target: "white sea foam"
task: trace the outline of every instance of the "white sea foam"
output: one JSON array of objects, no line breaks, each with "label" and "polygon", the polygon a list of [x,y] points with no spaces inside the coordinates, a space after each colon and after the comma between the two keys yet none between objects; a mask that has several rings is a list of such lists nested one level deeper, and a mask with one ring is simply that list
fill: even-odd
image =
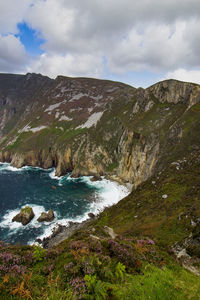
[{"label": "white sea foam", "polygon": [[59,177],[55,175],[55,168],[53,168],[51,172],[49,174],[50,178],[53,179],[58,179]]},{"label": "white sea foam", "polygon": [[[10,234],[12,234],[14,230],[15,231],[24,227],[21,223],[17,222],[12,222],[13,217],[17,215],[20,211],[21,208],[13,210],[8,210],[4,216],[3,217],[1,223],[0,221],[0,226],[4,228],[9,228],[10,230]],[[27,205],[33,208],[33,209],[35,216],[31,221],[30,223],[26,225],[26,228],[34,227],[37,228],[41,226],[41,225],[37,220],[41,213],[45,211],[45,209],[44,207],[40,205],[31,204],[27,204],[22,207],[24,207]]]},{"label": "white sea foam", "polygon": [[25,166],[21,168],[17,168],[12,166],[8,163],[1,163],[0,161],[0,172],[3,171],[7,171],[20,172],[27,169],[27,167]]},{"label": "white sea foam", "polygon": [[116,182],[108,180],[103,177],[101,181],[97,181],[93,182],[90,179],[90,177],[83,177],[83,181],[89,185],[95,187],[99,190],[95,195],[95,201],[91,203],[91,212],[95,214],[97,214],[102,211],[103,211],[105,207],[108,207],[113,205],[117,203],[122,199],[127,196],[130,192],[126,187]]},{"label": "white sea foam", "polygon": [[[66,218],[54,220],[49,226],[44,229],[44,233],[37,237],[40,239],[42,239],[51,235],[54,229],[55,228],[59,225],[68,226],[70,222],[76,222],[80,223],[88,219],[88,214],[91,210],[88,211],[80,216],[78,216],[74,218]],[[32,240],[28,243],[31,245],[35,243],[33,242],[36,240]]]},{"label": "white sea foam", "polygon": [[6,163],[0,162],[0,171],[7,170],[10,164],[8,163]]},{"label": "white sea foam", "polygon": [[[43,171],[48,171],[50,178],[54,180],[58,180],[58,185],[62,185],[64,180],[75,182],[78,180],[84,182],[88,185],[97,189],[94,195],[93,201],[91,201],[86,212],[74,218],[64,218],[60,219],[59,212],[54,211],[56,217],[51,224],[47,223],[46,222],[42,224],[36,221],[39,216],[40,216],[41,212],[46,211],[42,205],[26,204],[33,208],[35,215],[34,219],[25,227],[37,228],[42,226],[43,230],[43,234],[39,238],[43,238],[51,235],[53,229],[57,223],[63,225],[68,226],[69,222],[82,222],[88,218],[88,213],[91,212],[96,215],[105,209],[104,208],[115,204],[123,198],[128,195],[130,191],[125,187],[116,182],[108,180],[103,177],[101,181],[96,181],[92,182],[90,179],[91,177],[72,178],[68,175],[59,177],[55,175],[55,168],[45,170]],[[12,218],[20,211],[21,206],[20,208],[11,211],[7,211],[2,220],[0,226],[5,228],[6,227],[10,229],[10,234],[12,234],[19,229],[24,227],[21,223],[16,222],[12,222]],[[44,170],[37,167],[31,167],[27,166],[20,169],[15,168],[11,166],[7,163],[0,163],[0,171],[5,170],[14,171],[33,170]],[[31,244],[35,242],[33,240],[28,243]],[[74,202],[74,205],[77,206],[77,203]]]},{"label": "white sea foam", "polygon": [[[94,196],[94,201],[91,202],[87,211],[83,214],[74,218],[67,218],[59,219],[59,215],[57,220],[47,227],[45,229],[43,234],[38,237],[42,239],[51,235],[53,230],[58,224],[68,226],[70,222],[76,222],[80,223],[88,219],[88,213],[91,212],[96,215],[103,211],[107,207],[111,206],[119,202],[123,198],[127,196],[130,192],[126,187],[116,182],[108,180],[103,177],[101,181],[92,182],[88,176],[84,176],[79,178],[88,185],[95,187],[97,190]],[[67,180],[76,182],[77,178],[72,178],[68,175]],[[30,244],[34,243],[34,241],[31,241]],[[74,205],[77,206],[77,205],[74,201]],[[56,173],[52,173],[52,175]]]},{"label": "white sea foam", "polygon": [[6,163],[0,162],[0,172],[3,171],[21,172],[27,170],[40,170],[49,172],[51,169],[52,168],[48,169],[44,169],[39,167],[26,166],[20,167],[22,168],[17,168],[10,165],[10,163]]},{"label": "white sea foam", "polygon": [[51,172],[50,171],[49,175],[51,179],[59,180],[60,181],[63,177],[64,176],[59,176],[61,177],[54,175],[56,174],[56,170],[54,167]]},{"label": "white sea foam", "polygon": [[34,171],[38,171],[49,172],[53,169],[52,168],[44,169],[40,167],[25,166],[24,168],[23,166],[24,169]]}]

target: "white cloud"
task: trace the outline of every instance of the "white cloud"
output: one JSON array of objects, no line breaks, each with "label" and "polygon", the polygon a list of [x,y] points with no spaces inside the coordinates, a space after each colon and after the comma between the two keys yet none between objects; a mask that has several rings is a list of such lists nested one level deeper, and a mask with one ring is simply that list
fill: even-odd
[{"label": "white cloud", "polygon": [[[144,71],[162,73],[172,72],[181,68],[187,70],[200,67],[200,37],[199,33],[200,21],[200,0],[142,0],[138,1],[126,0],[121,1],[111,0],[83,0],[79,1],[69,0],[18,0],[16,8],[16,0],[0,1],[0,34],[17,32],[17,23],[24,21],[38,33],[45,41],[42,47],[45,53],[30,62],[24,69],[45,74],[54,77],[59,74],[77,76],[97,76],[104,77],[105,60],[107,73],[119,74],[136,71]],[[0,58],[6,66],[6,59],[0,52]],[[10,62],[7,60],[8,69],[11,70]],[[19,62],[23,59],[18,54]]]},{"label": "white cloud", "polygon": [[27,62],[28,57],[25,51],[24,47],[18,38],[12,35],[2,36],[0,34],[0,71],[3,72],[16,72],[22,71],[24,70],[24,66]]},{"label": "white cloud", "polygon": [[[54,61],[53,66],[54,70],[53,73],[64,70],[58,61],[63,61],[63,57],[68,57],[68,61],[72,57],[85,55],[91,57],[93,61],[103,56],[106,58],[108,70],[114,73],[123,73],[131,71],[146,70],[156,72],[165,72],[174,70],[180,67],[193,67],[200,62],[200,52],[198,51],[200,42],[198,30],[200,26],[199,14],[200,8],[200,2],[197,0],[163,0],[162,2],[157,0],[142,0],[136,3],[131,0],[118,1],[112,0],[103,1],[93,0],[85,0],[78,3],[72,0],[48,0],[44,1],[40,0],[35,0],[34,5],[30,8],[26,19],[30,26],[37,29],[45,40],[43,48],[50,57]],[[79,60],[74,60],[70,67],[64,69],[69,70],[75,75],[79,73]],[[87,68],[83,68],[87,72],[92,74],[91,64],[88,64]],[[192,39],[192,32],[196,32],[195,39]],[[41,64],[41,57],[38,63]]]},{"label": "white cloud", "polygon": [[108,55],[108,59],[109,69],[115,73],[121,73],[133,70],[150,70],[156,72],[160,72],[168,70],[172,70],[180,65],[184,65],[191,64],[191,59],[190,55],[192,51],[188,42],[184,37],[184,32],[186,28],[186,23],[181,21],[171,26],[163,24],[159,25],[153,23],[145,28],[140,33],[138,28],[133,28],[125,39],[119,43],[117,47]]},{"label": "white cloud", "polygon": [[178,69],[172,72],[168,72],[165,77],[164,79],[175,79],[188,82],[191,82],[195,83],[200,84],[200,70],[192,70]]},{"label": "white cloud", "polygon": [[2,34],[17,33],[18,29],[17,28],[17,24],[23,21],[24,18],[32,1],[30,0],[0,0],[0,34]]},{"label": "white cloud", "polygon": [[[114,41],[115,47],[121,41],[123,37],[127,38],[131,31],[139,26],[139,30],[156,23],[157,29],[164,24],[168,26],[178,21],[189,21],[195,18],[199,18],[200,4],[199,0],[150,0],[141,0],[136,2],[131,0],[118,1],[114,0],[86,0],[77,2],[73,0],[45,0],[35,0],[34,5],[30,7],[26,19],[30,25],[38,30],[46,41],[44,48],[49,51],[60,52],[72,51],[77,52],[90,52],[109,48],[110,49]],[[154,40],[154,34],[150,36]]]},{"label": "white cloud", "polygon": [[37,30],[46,41],[44,48],[55,52],[66,51],[66,44],[72,41],[69,38],[70,33],[72,30],[75,19],[75,11],[65,6],[63,0],[58,1],[52,0],[43,1],[39,0],[35,0],[34,5],[30,7],[29,12],[26,17],[26,21],[28,22],[30,26]]},{"label": "white cloud", "polygon": [[27,70],[28,72],[33,71],[31,72],[41,73],[49,76],[54,78],[58,75],[77,76],[82,76],[99,77],[102,72],[102,62],[100,57],[96,57],[88,55],[75,55],[69,54],[63,55],[49,54],[51,55],[42,54],[38,60],[32,61],[32,63]]}]

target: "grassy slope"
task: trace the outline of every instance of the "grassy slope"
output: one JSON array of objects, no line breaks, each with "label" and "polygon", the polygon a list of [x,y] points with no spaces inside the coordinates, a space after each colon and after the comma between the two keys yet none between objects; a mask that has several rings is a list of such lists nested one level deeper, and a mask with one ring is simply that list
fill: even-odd
[{"label": "grassy slope", "polygon": [[[159,244],[165,247],[170,245],[188,236],[192,231],[191,220],[197,220],[200,216],[199,202],[200,196],[200,168],[199,153],[194,152],[186,160],[181,162],[178,166],[173,164],[169,166],[166,170],[161,173],[156,174],[140,186],[128,196],[116,205],[106,210],[101,214],[101,218],[96,223],[101,226],[106,225],[113,227],[117,233],[129,236],[138,236],[142,234],[147,235],[152,238],[156,239]],[[161,198],[163,195],[167,195],[166,199]]]},{"label": "grassy slope", "polygon": [[[77,299],[81,296],[85,299],[185,299],[199,299],[200,291],[200,285],[199,278],[181,267],[173,257],[171,247],[178,242],[181,246],[189,235],[199,238],[200,232],[198,221],[200,214],[199,202],[200,196],[200,154],[199,150],[200,140],[200,104],[194,105],[191,109],[184,113],[186,108],[184,104],[164,104],[156,102],[153,108],[146,113],[139,112],[131,118],[131,114],[135,99],[131,99],[125,106],[116,105],[114,110],[104,115],[102,119],[102,130],[99,123],[97,127],[99,134],[95,137],[95,130],[91,129],[90,135],[96,139],[97,144],[105,143],[103,137],[105,132],[118,128],[126,127],[147,137],[152,132],[158,136],[162,146],[161,158],[157,165],[164,167],[161,174],[160,169],[156,170],[154,176],[140,186],[127,197],[114,206],[105,210],[96,221],[91,222],[88,227],[78,232],[55,248],[48,251],[38,248],[1,245],[0,250],[1,273],[0,280],[0,299]],[[52,144],[56,141],[66,141],[74,136],[74,132],[68,134],[52,127],[52,131],[44,130],[37,134],[36,145],[41,148],[52,137]],[[194,257],[197,267],[200,267],[199,261],[200,255],[198,242],[196,248],[190,245],[185,249]],[[119,236],[114,243],[104,231],[104,225],[111,226]],[[34,145],[35,138],[27,135],[25,143],[16,144],[17,148]],[[118,137],[114,135],[107,146],[111,147],[110,152],[118,143]],[[177,143],[176,134],[171,134],[174,127],[182,135]],[[192,222],[196,222],[196,227],[192,226]],[[168,195],[164,199],[162,195]],[[95,234],[96,238],[90,236]]]},{"label": "grassy slope", "polygon": [[[199,152],[196,151],[188,155],[184,161],[171,165],[160,174],[156,174],[127,197],[114,206],[107,209],[101,214],[98,220],[91,223],[55,248],[47,251],[40,248],[34,248],[27,246],[0,246],[0,258],[7,270],[1,269],[0,286],[0,298],[5,299],[80,299],[105,299],[185,299],[199,299],[200,287],[199,278],[181,267],[173,257],[170,249],[177,241],[181,242],[192,233],[199,237],[199,226],[191,227],[191,219],[196,222],[200,215],[199,203],[200,193],[200,167]],[[105,232],[104,225],[112,227],[118,235],[114,242]],[[200,258],[200,253],[196,252],[195,255]],[[19,270],[13,268],[17,263]],[[11,254],[10,260],[5,260]],[[166,199],[161,198],[166,194]],[[22,272],[25,265],[25,273]]]},{"label": "grassy slope", "polygon": [[[59,122],[55,120],[49,127],[35,133],[29,132],[25,132],[21,133],[13,144],[8,145],[6,149],[11,153],[26,153],[32,150],[37,153],[43,149],[48,153],[50,149],[64,153],[67,147],[72,145],[74,152],[83,140],[96,148],[100,145],[105,151],[111,160],[103,166],[105,173],[113,172],[118,166],[123,154],[118,152],[118,148],[121,136],[126,129],[128,133],[134,131],[135,134],[130,148],[137,145],[140,149],[140,151],[144,151],[144,145],[152,142],[152,135],[160,145],[160,154],[159,167],[161,168],[191,150],[193,146],[200,144],[200,137],[198,133],[200,129],[200,104],[194,105],[190,110],[186,111],[187,105],[183,103],[174,104],[172,103],[161,103],[152,95],[150,100],[153,100],[155,104],[149,111],[145,112],[143,107],[138,112],[133,114],[133,108],[136,102],[137,95],[137,91],[127,99],[119,93],[118,97],[113,104],[108,103],[106,111],[98,123],[96,127],[80,129],[76,129],[72,121],[68,122]],[[100,152],[93,159],[96,165],[105,162],[103,154]],[[76,159],[81,161],[88,158],[83,143],[81,153]],[[31,122],[30,126],[35,127],[40,125],[41,120],[39,119]],[[16,129],[10,133],[10,139],[16,135]],[[179,143],[179,134],[183,136]],[[144,100],[143,106],[145,106],[146,100]],[[79,165],[79,161],[76,161],[77,165]]]}]

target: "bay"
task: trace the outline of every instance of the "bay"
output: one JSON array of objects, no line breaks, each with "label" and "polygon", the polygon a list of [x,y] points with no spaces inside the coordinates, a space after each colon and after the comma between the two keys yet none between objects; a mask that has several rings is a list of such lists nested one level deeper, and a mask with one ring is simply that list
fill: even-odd
[{"label": "bay", "polygon": [[[104,179],[101,181],[91,182],[89,177],[71,178],[69,174],[60,178],[55,176],[55,169],[44,170],[39,168],[25,167],[18,169],[12,167],[8,164],[0,163],[0,240],[13,244],[17,243],[24,244],[30,244],[34,242],[37,237],[42,238],[51,234],[53,228],[58,224],[66,225],[71,221],[81,222],[88,218],[88,213],[91,212],[97,214],[107,206],[113,205],[128,194],[128,190],[124,187],[115,182]],[[35,216],[34,218],[28,225],[24,226],[20,223],[16,222],[12,222],[12,218],[26,205],[32,206]],[[43,211],[48,211],[51,207],[55,214],[54,222],[48,223],[49,222],[39,223],[37,219]]]}]

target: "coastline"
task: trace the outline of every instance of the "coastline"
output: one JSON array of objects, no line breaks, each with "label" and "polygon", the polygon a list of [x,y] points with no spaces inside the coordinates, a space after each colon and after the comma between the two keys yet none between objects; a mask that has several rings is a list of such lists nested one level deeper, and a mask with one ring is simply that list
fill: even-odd
[{"label": "coastline", "polygon": [[[92,211],[93,216],[92,218],[88,216],[89,212],[82,221],[69,221],[67,225],[63,225],[58,223],[51,229],[52,233],[42,238],[38,237],[35,241],[36,243],[40,244],[43,248],[48,249],[59,244],[61,242],[68,238],[74,233],[78,230],[83,228],[88,224],[93,221],[98,219],[99,214],[109,207],[114,205],[116,204],[128,195],[131,191],[132,185],[124,186],[126,185],[121,184],[121,182],[113,180],[113,179],[106,178],[106,179],[102,175],[100,180],[92,181],[91,180],[92,176],[83,176],[89,184],[93,185],[98,182],[101,183],[101,180],[104,179],[117,185],[119,187],[121,187],[122,192],[124,187],[127,191],[127,194],[115,201],[110,205],[102,206],[94,215]],[[59,177],[55,176],[54,178],[58,180],[59,180]],[[78,178],[69,178],[72,180],[76,180]],[[51,172],[51,176],[52,178],[52,174]]]},{"label": "coastline", "polygon": [[[30,244],[34,244],[38,239],[44,247],[51,247],[56,244],[57,244],[71,235],[75,231],[83,227],[84,225],[92,220],[88,215],[88,213],[92,213],[96,218],[104,209],[117,203],[126,196],[130,193],[130,189],[118,182],[111,179],[106,178],[102,175],[101,180],[91,181],[92,176],[85,176],[78,179],[83,181],[88,185],[98,187],[99,191],[94,196],[93,202],[92,200],[89,211],[78,217],[65,219],[61,220],[57,219],[55,225],[55,222],[51,223],[45,228],[44,232],[32,240],[27,243]],[[48,169],[43,169],[39,167],[35,167],[25,166],[21,168],[15,168],[9,165],[11,163],[0,162],[0,164],[8,166],[7,170],[16,172],[21,172],[24,170],[39,169],[43,171],[48,171],[50,178],[56,180],[58,185],[62,185],[62,180],[69,180],[73,182],[77,181],[77,178],[72,178],[68,175],[59,177],[55,175],[55,168]]]},{"label": "coastline", "polygon": [[92,221],[97,219],[99,217],[97,216],[93,217],[95,218],[90,218],[86,220],[79,223],[77,222],[68,222],[70,223],[66,226],[57,224],[59,225],[58,226],[53,228],[52,233],[50,236],[45,237],[41,240],[42,239],[36,239],[34,244],[37,243],[41,246],[46,249],[49,249],[55,246],[56,246],[63,241],[68,238],[76,232],[77,230],[82,229],[88,224]]}]

